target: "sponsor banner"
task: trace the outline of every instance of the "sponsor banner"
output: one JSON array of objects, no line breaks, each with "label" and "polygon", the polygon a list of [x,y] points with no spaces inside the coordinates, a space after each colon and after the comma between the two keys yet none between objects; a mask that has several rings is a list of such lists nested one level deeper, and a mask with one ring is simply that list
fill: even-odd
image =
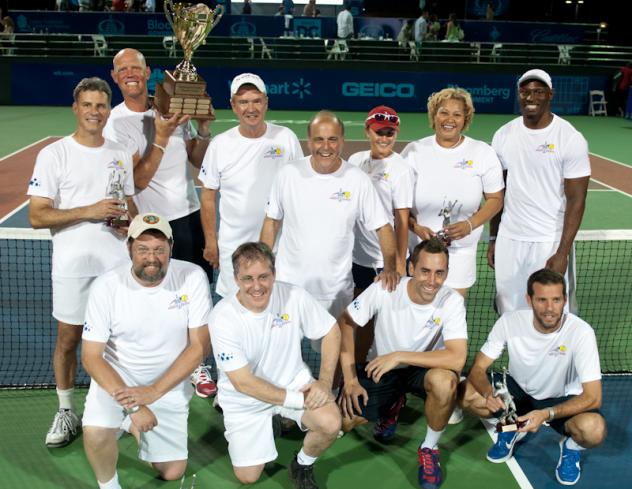
[{"label": "sponsor banner", "polygon": [[[517,75],[497,74],[475,74],[436,72],[431,73],[417,72],[382,72],[347,70],[286,69],[256,69],[266,83],[270,109],[305,110],[318,110],[324,108],[335,110],[363,111],[380,104],[386,104],[402,112],[425,111],[428,95],[445,87],[462,87],[471,93],[477,113],[517,113],[516,90]],[[72,101],[72,90],[82,77],[98,76],[110,81],[110,65],[54,64],[14,63],[11,70],[11,83],[12,103],[18,105],[70,105]],[[587,114],[588,94],[590,89],[604,89],[608,81],[606,76],[552,76],[556,92],[553,109],[558,114]],[[207,83],[207,89],[216,108],[229,108],[229,85],[233,77],[245,69],[198,66],[198,70]],[[152,66],[152,74],[148,84],[151,92],[164,75],[163,70],[172,66]],[[120,93],[114,86],[114,104],[120,102]]]},{"label": "sponsor banner", "polygon": [[[54,33],[120,35],[143,35],[158,36],[173,35],[164,13],[72,12],[23,11],[13,11],[12,15],[15,21],[17,33]],[[492,42],[559,43],[571,44],[583,42],[583,30],[582,26],[546,23],[467,21],[461,22],[465,33],[465,41]],[[285,33],[284,16],[230,15],[226,14],[212,32],[212,36],[277,37]],[[385,18],[356,17],[353,24],[357,38],[395,39],[402,26],[403,19]],[[289,30],[295,37],[330,38],[336,38],[336,17],[309,18],[305,17],[294,17],[290,24]]]}]

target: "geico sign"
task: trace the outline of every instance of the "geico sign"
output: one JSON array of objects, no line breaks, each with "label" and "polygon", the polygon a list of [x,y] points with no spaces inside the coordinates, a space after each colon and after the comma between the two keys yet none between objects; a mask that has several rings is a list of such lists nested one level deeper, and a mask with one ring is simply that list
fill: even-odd
[{"label": "geico sign", "polygon": [[345,82],[342,86],[342,95],[348,97],[387,97],[410,98],[414,97],[414,85],[409,83],[395,83]]}]

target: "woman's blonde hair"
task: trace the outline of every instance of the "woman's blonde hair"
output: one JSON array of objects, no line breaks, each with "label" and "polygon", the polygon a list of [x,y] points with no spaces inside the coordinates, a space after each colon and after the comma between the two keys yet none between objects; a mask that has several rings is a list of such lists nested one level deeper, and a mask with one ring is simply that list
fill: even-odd
[{"label": "woman's blonde hair", "polygon": [[436,130],[434,122],[435,117],[440,107],[448,100],[454,100],[461,101],[464,106],[464,126],[463,131],[467,131],[472,120],[475,112],[471,96],[466,90],[456,87],[458,88],[446,88],[434,93],[429,96],[427,105],[429,122],[432,129]]}]

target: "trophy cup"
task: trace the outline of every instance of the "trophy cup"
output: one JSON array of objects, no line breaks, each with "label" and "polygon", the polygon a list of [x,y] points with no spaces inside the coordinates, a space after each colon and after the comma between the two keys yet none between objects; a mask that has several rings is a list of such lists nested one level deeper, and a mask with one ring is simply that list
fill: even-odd
[{"label": "trophy cup", "polygon": [[506,368],[503,368],[502,376],[502,380],[494,382],[494,373],[492,372],[492,397],[498,397],[503,401],[505,408],[500,417],[496,427],[497,433],[515,431],[525,425],[523,424],[525,423],[517,421],[518,416],[516,410],[516,406],[512,396],[507,386],[506,377],[507,372]]},{"label": "trophy cup", "polygon": [[156,85],[156,90],[154,102],[161,114],[168,116],[178,113],[192,116],[199,119],[212,119],[211,99],[206,92],[206,83],[198,73],[191,61],[193,53],[205,40],[209,32],[214,28],[221,18],[224,12],[223,6],[219,5],[213,10],[204,4],[173,3],[172,0],[165,0],[164,7],[166,16],[184,53],[184,60],[178,64],[174,71],[166,70],[164,80]]},{"label": "trophy cup", "polygon": [[129,225],[128,209],[127,204],[127,198],[126,198],[123,185],[121,181],[121,173],[115,170],[114,169],[110,175],[107,191],[107,197],[120,201],[119,207],[126,212],[120,216],[107,219],[107,225],[111,227],[125,227]]},{"label": "trophy cup", "polygon": [[446,205],[445,199],[443,206],[438,215],[443,217],[442,226],[441,230],[437,231],[437,237],[443,241],[446,246],[450,246],[452,240],[446,235],[445,229],[450,225],[452,212],[454,208],[458,201],[457,199],[453,202],[448,201]]}]

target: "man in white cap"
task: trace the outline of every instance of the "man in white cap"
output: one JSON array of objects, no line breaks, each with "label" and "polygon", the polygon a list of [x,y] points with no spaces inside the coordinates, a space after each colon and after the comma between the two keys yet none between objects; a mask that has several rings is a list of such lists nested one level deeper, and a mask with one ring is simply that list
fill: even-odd
[{"label": "man in white cap", "polygon": [[[211,265],[220,269],[215,292],[224,298],[237,291],[237,286],[234,281],[231,254],[244,242],[257,241],[265,213],[265,207],[273,181],[279,169],[289,161],[302,157],[303,153],[296,135],[288,128],[266,122],[265,117],[268,107],[268,100],[265,83],[258,75],[250,73],[242,73],[232,80],[230,91],[232,109],[239,121],[239,125],[215,137],[207,149],[202,165],[200,176],[203,186],[201,195],[202,215],[205,243],[204,256]],[[216,206],[218,190],[221,197],[219,205],[219,232],[216,226]]]},{"label": "man in white cap", "polygon": [[524,285],[532,272],[545,267],[566,275],[569,291],[569,302],[572,302],[575,282],[574,270],[573,243],[583,216],[590,174],[590,165],[586,140],[571,124],[551,112],[551,103],[554,93],[551,77],[541,69],[531,69],[518,79],[518,95],[522,115],[506,124],[495,133],[492,144],[503,166],[506,181],[505,200],[502,216],[492,220],[487,262],[495,269],[498,313],[528,308]]},{"label": "man in white cap", "polygon": [[164,480],[175,480],[181,478],[187,466],[187,423],[189,403],[194,390],[187,379],[209,348],[208,319],[211,309],[209,284],[205,272],[195,264],[170,258],[173,246],[172,230],[167,219],[153,212],[137,215],[129,227],[127,245],[132,264],[122,265],[99,277],[91,288],[83,330],[82,363],[92,379],[86,400],[83,421],[85,451],[101,489],[120,489],[116,468],[118,452],[117,439],[120,429],[131,432],[139,443],[139,457],[152,465]]}]

